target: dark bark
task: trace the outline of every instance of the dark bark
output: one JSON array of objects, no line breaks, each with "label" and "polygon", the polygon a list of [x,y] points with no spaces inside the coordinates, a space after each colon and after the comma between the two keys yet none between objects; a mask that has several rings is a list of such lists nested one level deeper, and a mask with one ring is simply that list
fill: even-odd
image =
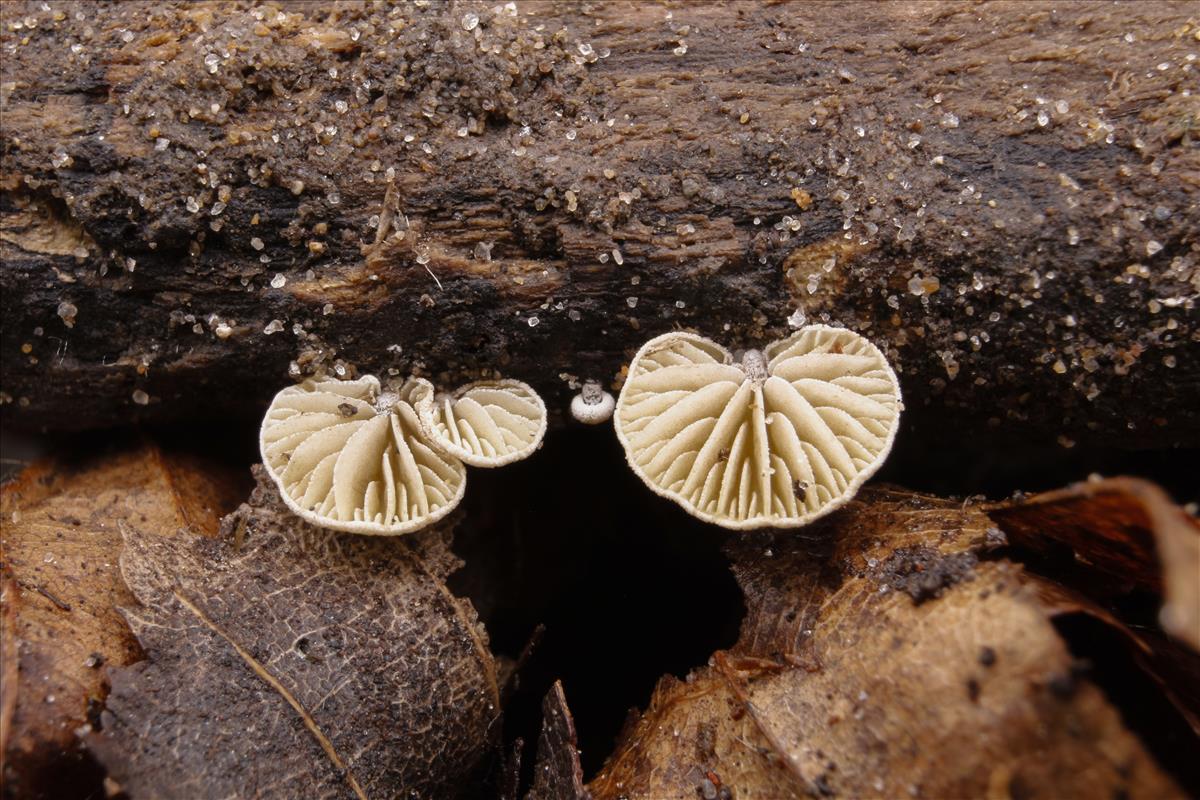
[{"label": "dark bark", "polygon": [[[285,13],[189,3],[2,7],[3,165],[0,178],[4,414],[8,423],[61,429],[218,416],[254,417],[292,372],[333,368],[402,374],[417,366],[448,383],[490,369],[530,381],[560,410],[572,392],[563,376],[612,380],[642,340],[675,326],[691,327],[738,348],[787,334],[790,314],[848,325],[886,347],[902,375],[910,430],[986,442],[1089,441],[1128,446],[1200,445],[1200,328],[1194,308],[1200,290],[1196,230],[1200,159],[1195,142],[1198,38],[1191,6],[1182,4],[680,4],[520,4],[516,16],[481,3],[382,9],[348,3],[284,5]],[[391,217],[383,242],[371,221]]]}]

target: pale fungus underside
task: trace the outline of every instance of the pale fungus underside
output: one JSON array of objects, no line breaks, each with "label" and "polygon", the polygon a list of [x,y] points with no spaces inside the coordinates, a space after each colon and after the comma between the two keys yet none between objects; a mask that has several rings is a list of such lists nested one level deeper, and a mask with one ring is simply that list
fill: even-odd
[{"label": "pale fungus underside", "polygon": [[634,358],[617,404],[615,425],[631,467],[653,491],[672,500],[700,519],[731,529],[797,528],[842,506],[881,465],[892,446],[902,406],[898,381],[882,353],[868,340],[849,330],[815,324],[759,350],[747,350],[738,361],[724,347],[694,333],[666,333],[647,342]]},{"label": "pale fungus underside", "polygon": [[[259,483],[216,541],[191,540],[221,515],[212,470],[244,471],[234,447],[213,468],[179,464],[169,450],[113,456],[94,435],[53,469],[35,465],[1,489],[0,796],[63,796],[19,779],[34,769],[89,796],[350,796],[471,796],[612,798],[1084,796],[1200,798],[1200,661],[1171,635],[1194,634],[1170,590],[1200,591],[1194,507],[1150,510],[1094,482],[1019,503],[972,502],[1115,470],[1155,475],[1188,504],[1200,428],[1200,243],[1196,236],[1200,15],[1187,3],[857,3],[838,15],[817,4],[589,3],[43,3],[1,5],[0,416],[6,429],[50,432],[171,424],[170,444],[207,450],[204,432],[262,423]],[[503,364],[583,424],[605,423],[619,407],[578,377],[612,378],[636,351],[614,425],[631,467],[654,493],[632,483],[605,431],[564,430],[535,462],[465,488],[466,468],[536,451],[545,423],[493,434],[497,404],[440,394]],[[901,371],[906,410],[889,367],[819,375],[832,350],[784,356],[809,321],[842,324],[870,338]],[[578,731],[556,684],[534,765],[526,711],[553,677],[571,689]],[[1178,542],[1159,535],[1162,518],[1181,529]],[[884,470],[904,409],[906,434]],[[875,485],[888,474],[920,493]],[[326,381],[348,373],[400,380]],[[280,392],[287,375],[316,382]],[[230,477],[232,505],[250,490]]]},{"label": "pale fungus underside", "polygon": [[526,385],[516,381],[497,381],[466,385],[449,397],[435,399],[433,385],[422,379],[409,379],[397,393],[383,392],[375,376],[349,381],[310,381],[279,391],[267,412],[259,435],[263,462],[289,508],[308,522],[328,529],[367,534],[391,535],[415,532],[443,518],[457,506],[465,492],[465,462],[478,466],[499,466],[529,456],[541,442],[547,419],[541,399]]},{"label": "pale fungus underside", "polygon": [[436,447],[472,466],[487,467],[502,466],[528,457],[540,445],[547,427],[547,412],[541,397],[527,384],[511,379],[475,382],[448,394],[437,394],[429,381],[414,379],[419,387],[412,394],[422,434]]}]

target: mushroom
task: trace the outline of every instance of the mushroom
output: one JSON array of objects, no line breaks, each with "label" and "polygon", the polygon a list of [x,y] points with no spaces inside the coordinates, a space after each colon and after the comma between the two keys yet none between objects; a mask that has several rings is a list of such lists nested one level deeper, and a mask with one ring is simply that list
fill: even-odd
[{"label": "mushroom", "polygon": [[265,416],[260,435],[260,448],[265,466],[279,488],[282,499],[293,512],[322,528],[359,533],[390,535],[416,531],[444,517],[457,506],[465,490],[466,472],[463,464],[431,447],[419,434],[417,415],[409,397],[413,385],[407,385],[399,395],[381,393],[380,382],[371,375],[352,381],[320,380],[285,388],[276,395]]},{"label": "mushroom", "polygon": [[471,383],[449,394],[435,394],[432,384],[423,379],[412,379],[417,384],[412,395],[422,433],[434,447],[472,466],[498,467],[526,458],[540,446],[547,427],[547,412],[543,401],[531,387],[521,381],[506,379]]},{"label": "mushroom", "polygon": [[760,350],[746,350],[737,361],[724,347],[696,334],[674,331],[649,340],[634,357],[616,406],[615,427],[631,467],[653,492],[672,500],[699,519],[735,530],[800,527],[844,505],[885,460],[893,442],[902,405],[897,377],[883,355],[871,342],[849,330],[812,324]]},{"label": "mushroom", "polygon": [[571,414],[578,421],[584,424],[593,425],[601,424],[611,418],[615,407],[615,401],[611,394],[604,390],[599,382],[593,380],[589,380],[584,382],[580,393],[573,398],[570,405]]},{"label": "mushroom", "polygon": [[369,375],[353,381],[311,380],[279,391],[267,411],[260,431],[260,449],[265,467],[279,489],[283,501],[295,514],[323,528],[364,534],[393,535],[414,532],[443,518],[457,506],[465,492],[466,462],[481,466],[499,466],[530,455],[540,443],[546,427],[546,408],[534,390],[519,381],[498,381],[470,384],[435,406],[433,385],[424,379],[410,378],[398,392],[382,392],[379,380]]}]

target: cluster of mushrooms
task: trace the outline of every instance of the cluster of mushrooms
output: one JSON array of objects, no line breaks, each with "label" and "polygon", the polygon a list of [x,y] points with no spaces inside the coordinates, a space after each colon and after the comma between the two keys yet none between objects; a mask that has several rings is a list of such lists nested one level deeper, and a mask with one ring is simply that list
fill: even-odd
[{"label": "cluster of mushrooms", "polygon": [[[649,488],[705,522],[736,530],[800,527],[844,505],[883,463],[893,443],[902,405],[897,377],[878,347],[851,330],[812,324],[761,349],[735,354],[707,338],[688,332],[671,332],[651,339],[636,353],[616,401],[597,382],[587,382],[570,406],[575,419],[597,425],[611,418],[630,466]],[[411,378],[396,391],[385,391],[373,375],[353,380],[312,380],[279,391],[266,413],[259,438],[263,461],[288,507],[310,523],[333,530],[390,536],[417,531],[448,515],[463,498],[467,465],[492,469],[527,457],[539,448],[548,425],[545,403],[529,385],[515,380],[479,381],[444,394],[423,378]]]}]

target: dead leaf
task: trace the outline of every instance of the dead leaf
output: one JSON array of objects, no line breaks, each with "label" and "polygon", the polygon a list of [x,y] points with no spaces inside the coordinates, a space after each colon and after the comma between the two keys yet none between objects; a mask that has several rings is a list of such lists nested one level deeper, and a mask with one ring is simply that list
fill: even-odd
[{"label": "dead leaf", "polygon": [[1019,566],[988,555],[1005,539],[980,508],[884,488],[867,489],[845,510],[803,532],[740,536],[726,548],[748,604],[738,643],[681,681],[664,677],[640,720],[627,728],[613,755],[587,788],[595,798],[778,798],[824,796],[857,797],[1182,797],[1182,793],[1126,728],[1099,688],[1084,678]]},{"label": "dead leaf", "polygon": [[33,464],[0,490],[5,585],[3,591],[4,680],[0,693],[5,789],[16,796],[50,795],[80,767],[81,752],[74,732],[97,714],[108,691],[103,665],[127,665],[140,657],[140,649],[115,606],[133,602],[117,571],[121,543],[120,525],[144,535],[216,534],[221,515],[233,508],[245,491],[227,470],[188,456],[166,453],[148,445],[116,453],[103,454],[80,463],[48,460]]},{"label": "dead leaf", "polygon": [[[1135,478],[1116,478],[1082,483],[989,508],[989,515],[1004,529],[1012,545],[1010,557],[1023,561],[1028,582],[1061,629],[1083,616],[1095,622],[1074,635],[1091,649],[1103,646],[1095,640],[1107,629],[1109,640],[1119,646],[1106,651],[1105,661],[1115,661],[1117,648],[1154,686],[1159,699],[1137,701],[1139,712],[1154,718],[1153,726],[1166,737],[1185,738],[1184,725],[1200,738],[1200,526],[1155,485]],[[1181,721],[1172,732],[1172,708]]]},{"label": "dead leaf", "polygon": [[[1004,503],[988,510],[1016,545],[1045,555],[1061,549],[1082,567],[1084,579],[1078,582],[1089,597],[1100,602],[1135,588],[1162,597],[1163,603],[1159,618],[1163,629],[1200,651],[1200,525],[1177,506],[1154,484],[1134,478],[1117,478],[1076,484],[1065,489],[1040,494],[1020,503]],[[1069,577],[1068,570],[1057,570]]]},{"label": "dead leaf", "polygon": [[19,662],[17,655],[16,622],[17,585],[8,566],[4,565],[0,570],[0,757],[6,752],[11,730],[18,692]]},{"label": "dead leaf", "polygon": [[313,528],[286,512],[268,476],[258,467],[259,485],[248,504],[227,519],[222,540],[165,539],[127,530],[120,570],[140,604],[125,614],[147,656],[146,662],[115,671],[102,731],[86,740],[115,781],[136,797],[350,797],[443,796],[466,783],[494,742],[500,712],[494,662],[472,606],[450,594],[442,580],[458,565],[448,548],[448,527],[401,539],[342,535]]},{"label": "dead leaf", "polygon": [[556,681],[543,701],[543,723],[539,737],[533,784],[525,800],[591,800],[591,796],[584,786],[582,770],[577,755],[577,739],[573,719],[569,710],[561,682]]}]

